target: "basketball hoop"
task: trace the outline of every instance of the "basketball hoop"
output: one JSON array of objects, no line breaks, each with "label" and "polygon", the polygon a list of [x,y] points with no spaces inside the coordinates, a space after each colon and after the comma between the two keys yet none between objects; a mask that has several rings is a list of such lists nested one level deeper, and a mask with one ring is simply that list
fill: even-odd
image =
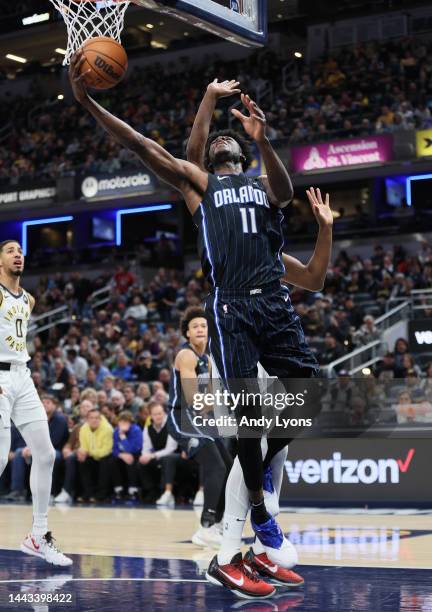
[{"label": "basketball hoop", "polygon": [[102,36],[110,37],[120,43],[120,35],[123,28],[125,12],[130,3],[130,0],[49,0],[61,14],[67,27],[67,33],[68,39],[65,58],[62,65],[68,65],[73,54],[87,39]]}]

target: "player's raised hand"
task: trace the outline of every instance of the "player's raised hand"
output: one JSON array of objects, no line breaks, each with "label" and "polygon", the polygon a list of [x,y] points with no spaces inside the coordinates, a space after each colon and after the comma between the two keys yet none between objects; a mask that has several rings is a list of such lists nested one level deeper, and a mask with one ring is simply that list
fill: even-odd
[{"label": "player's raised hand", "polygon": [[266,121],[265,114],[251,98],[249,95],[241,94],[241,100],[249,113],[248,117],[236,109],[231,109],[232,114],[241,121],[244,129],[249,136],[257,142],[263,141],[265,138]]},{"label": "player's raised hand", "polygon": [[214,95],[216,99],[227,97],[242,92],[238,87],[240,81],[232,80],[226,80],[221,82],[220,83],[216,77],[208,86],[206,91],[213,95]]},{"label": "player's raised hand", "polygon": [[85,61],[86,61],[83,53],[81,49],[78,49],[71,58],[69,69],[69,77],[75,99],[82,104],[88,98],[87,89],[84,78],[90,71],[90,69],[82,73],[81,72],[81,68]]},{"label": "player's raised hand", "polygon": [[324,202],[319,188],[315,189],[312,187],[306,191],[306,193],[308,198],[314,215],[320,227],[331,227],[333,224],[333,214],[330,205],[330,197],[327,192]]}]

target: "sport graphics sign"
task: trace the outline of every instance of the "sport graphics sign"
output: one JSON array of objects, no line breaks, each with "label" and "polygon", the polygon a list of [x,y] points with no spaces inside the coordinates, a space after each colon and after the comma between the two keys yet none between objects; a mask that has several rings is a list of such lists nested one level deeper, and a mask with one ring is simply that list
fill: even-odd
[{"label": "sport graphics sign", "polygon": [[429,484],[428,467],[432,458],[432,448],[429,440],[421,439],[414,440],[397,439],[376,441],[372,439],[329,439],[325,440],[297,440],[290,444],[288,455],[285,465],[285,476],[281,496],[285,501],[298,501],[359,502],[363,503],[376,502],[405,501],[410,502],[432,501],[432,489]]},{"label": "sport graphics sign", "polygon": [[43,186],[34,186],[13,190],[10,189],[0,192],[0,207],[21,203],[30,204],[34,202],[47,203],[54,202],[57,192],[55,185]]},{"label": "sport graphics sign", "polygon": [[89,200],[95,200],[108,199],[114,197],[126,197],[144,194],[150,194],[155,192],[158,186],[157,182],[153,174],[147,171],[135,170],[136,171],[123,172],[82,177],[79,182],[79,197]]}]

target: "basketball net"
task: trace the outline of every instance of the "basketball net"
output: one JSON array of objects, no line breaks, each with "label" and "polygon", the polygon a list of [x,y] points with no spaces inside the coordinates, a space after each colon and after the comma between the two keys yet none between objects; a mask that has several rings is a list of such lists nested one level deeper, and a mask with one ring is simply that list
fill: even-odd
[{"label": "basketball net", "polygon": [[111,37],[120,43],[120,35],[123,28],[125,12],[131,2],[129,0],[49,0],[61,14],[67,27],[67,33],[68,39],[65,58],[62,65],[68,65],[73,54],[76,50],[80,48],[87,39],[100,36]]}]

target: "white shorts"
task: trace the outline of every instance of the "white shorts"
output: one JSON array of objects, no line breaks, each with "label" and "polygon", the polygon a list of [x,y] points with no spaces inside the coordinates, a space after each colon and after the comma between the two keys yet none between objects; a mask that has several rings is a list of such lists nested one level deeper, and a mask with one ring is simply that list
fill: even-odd
[{"label": "white shorts", "polygon": [[30,369],[24,364],[20,365],[12,365],[10,370],[0,370],[0,386],[2,391],[0,395],[0,427],[10,427],[11,419],[17,427],[34,421],[47,420],[46,412],[31,377]]}]

